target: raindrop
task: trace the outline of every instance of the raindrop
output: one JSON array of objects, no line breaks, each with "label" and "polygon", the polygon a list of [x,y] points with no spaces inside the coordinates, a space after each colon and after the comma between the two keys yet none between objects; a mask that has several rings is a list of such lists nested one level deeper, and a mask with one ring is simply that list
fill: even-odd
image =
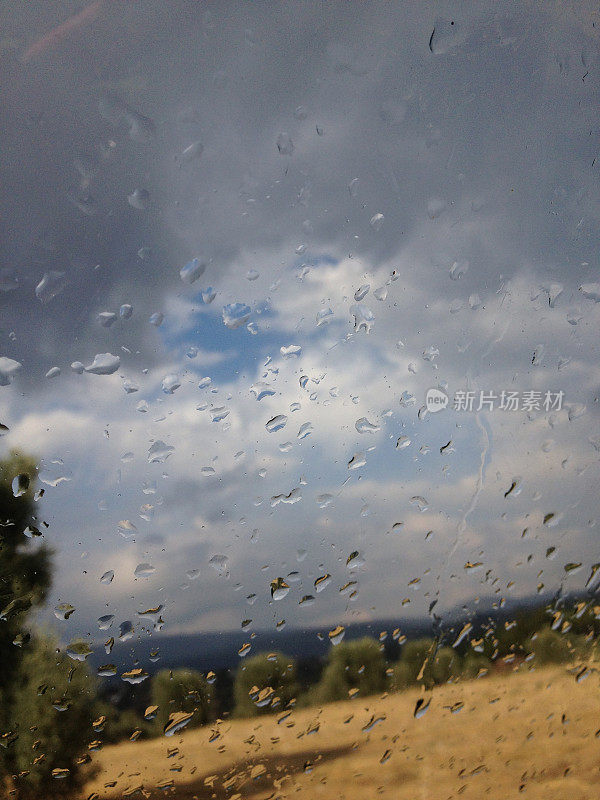
[{"label": "raindrop", "polygon": [[216,554],[209,559],[209,563],[217,573],[221,577],[229,578],[230,573],[229,569],[229,565],[227,556],[220,554]]},{"label": "raindrop", "polygon": [[265,426],[266,430],[271,433],[276,432],[284,428],[286,424],[288,419],[286,415],[277,415],[268,421]]},{"label": "raindrop", "polygon": [[362,304],[356,304],[350,307],[350,311],[354,318],[354,330],[356,333],[363,331],[368,334],[371,330],[374,320],[374,316],[371,310],[366,306]]},{"label": "raindrop", "polygon": [[44,304],[49,302],[63,291],[66,284],[64,272],[56,271],[50,271],[45,273],[35,289],[35,295]]},{"label": "raindrop", "polygon": [[353,551],[348,557],[346,563],[347,568],[351,570],[359,568],[365,565],[365,561],[361,554],[357,551]]},{"label": "raindrop", "polygon": [[160,327],[164,320],[164,314],[160,312],[155,312],[150,316],[149,321],[150,324],[156,327]]},{"label": "raindrop", "polygon": [[247,323],[251,314],[251,309],[247,305],[237,302],[223,306],[222,315],[224,323],[231,330],[237,329]]},{"label": "raindrop", "polygon": [[149,204],[150,198],[149,192],[145,189],[141,188],[136,188],[132,193],[128,195],[128,203],[134,208],[140,210],[146,210]]},{"label": "raindrop", "polygon": [[176,449],[172,446],[168,445],[161,440],[156,440],[150,447],[148,451],[148,463],[163,463],[171,454]]},{"label": "raindrop", "polygon": [[164,735],[168,737],[172,736],[184,728],[191,721],[194,712],[174,712],[169,715],[169,719],[164,728]]},{"label": "raindrop", "polygon": [[290,345],[288,346],[282,346],[280,349],[281,356],[286,359],[297,357],[300,355],[302,348],[298,345]]},{"label": "raindrop", "polygon": [[148,563],[141,563],[136,566],[134,572],[135,578],[144,578],[149,577],[155,572],[156,568]]},{"label": "raindrop", "polygon": [[583,284],[578,288],[585,298],[593,300],[595,302],[600,302],[600,283],[590,283],[586,284]]},{"label": "raindrop", "polygon": [[102,312],[98,314],[98,319],[102,327],[110,328],[117,319],[117,314],[114,312]]},{"label": "raindrop", "polygon": [[92,649],[87,642],[80,641],[75,641],[68,645],[66,652],[71,659],[78,661],[85,661],[85,659],[93,653]]},{"label": "raindrop", "polygon": [[200,141],[194,141],[183,150],[180,155],[180,160],[186,162],[190,162],[197,159],[201,157],[204,148]]},{"label": "raindrop", "polygon": [[456,281],[463,277],[469,269],[469,260],[460,260],[454,262],[451,267],[449,273],[451,279]]},{"label": "raindrop", "polygon": [[7,357],[0,357],[0,386],[7,386],[11,383],[14,376],[22,367],[21,363]]},{"label": "raindrop", "polygon": [[413,714],[414,718],[419,719],[424,716],[424,714],[429,710],[431,699],[426,702],[424,698],[419,698],[416,703],[415,708]]},{"label": "raindrop", "polygon": [[68,620],[75,610],[75,607],[68,603],[61,603],[54,608],[54,614],[57,619],[62,620]]},{"label": "raindrop", "polygon": [[306,422],[300,427],[298,431],[297,438],[301,440],[305,438],[310,435],[313,431],[313,427],[310,422]]},{"label": "raindrop", "polygon": [[418,510],[421,512],[425,512],[428,508],[428,501],[424,497],[420,496],[414,496],[410,498],[410,503],[417,506]]},{"label": "raindrop", "polygon": [[89,366],[85,367],[85,371],[92,374],[101,375],[110,375],[117,371],[120,365],[120,357],[107,353],[95,355],[93,362]]},{"label": "raindrop", "polygon": [[364,451],[359,451],[354,454],[348,463],[348,469],[353,470],[360,468],[366,464],[366,459]]},{"label": "raindrop", "polygon": [[113,570],[109,570],[104,573],[103,574],[100,579],[100,582],[104,584],[109,584],[113,581],[114,577],[115,574]]},{"label": "raindrop", "polygon": [[281,155],[287,155],[291,156],[294,150],[294,146],[291,138],[288,133],[283,132],[278,135],[277,141],[277,149]]},{"label": "raindrop", "polygon": [[289,592],[290,587],[282,577],[278,577],[278,578],[272,581],[270,585],[271,596],[273,600],[278,601],[286,597]]},{"label": "raindrop", "polygon": [[100,630],[107,630],[111,626],[114,619],[114,615],[104,615],[97,619],[98,625]]},{"label": "raindrop", "polygon": [[329,573],[325,573],[325,574],[318,578],[314,582],[314,587],[317,593],[323,591],[331,582],[332,578]]},{"label": "raindrop", "polygon": [[375,433],[381,429],[379,425],[372,423],[366,418],[362,417],[355,422],[355,427],[359,434],[367,433]]},{"label": "raindrop", "polygon": [[379,212],[372,216],[370,220],[370,224],[372,228],[376,231],[380,230],[384,222],[385,218],[383,214]]},{"label": "raindrop", "polygon": [[206,264],[202,262],[197,258],[193,258],[192,260],[186,263],[184,267],[180,271],[180,277],[183,282],[190,285],[196,281],[200,277],[204,274],[206,268]]},{"label": "raindrop", "polygon": [[174,374],[167,374],[163,379],[161,383],[162,389],[165,394],[173,394],[181,385],[181,383],[178,376]]},{"label": "raindrop", "polygon": [[13,478],[12,485],[12,490],[14,497],[19,497],[26,493],[30,485],[30,479],[28,474],[24,473],[21,473]]},{"label": "raindrop", "polygon": [[121,678],[123,681],[128,683],[132,685],[139,685],[149,677],[149,674],[140,668],[136,668],[122,673]]},{"label": "raindrop", "polygon": [[401,435],[397,440],[396,444],[396,448],[400,450],[408,447],[412,443],[409,437],[405,435]]},{"label": "raindrop", "polygon": [[121,623],[119,629],[119,634],[118,636],[119,640],[125,642],[132,638],[134,634],[134,629],[133,624],[130,620],[126,620]]},{"label": "raindrop", "polygon": [[334,628],[328,632],[328,636],[330,641],[332,645],[337,645],[343,640],[345,633],[345,627],[339,625]]}]

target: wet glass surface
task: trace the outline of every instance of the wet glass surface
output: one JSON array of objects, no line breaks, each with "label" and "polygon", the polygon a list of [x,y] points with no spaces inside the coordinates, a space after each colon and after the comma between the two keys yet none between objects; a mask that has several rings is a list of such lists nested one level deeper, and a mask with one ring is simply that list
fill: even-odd
[{"label": "wet glass surface", "polygon": [[598,776],[598,472],[600,459],[598,325],[600,317],[598,116],[600,15],[592,3],[356,4],[340,3],[62,2],[4,3],[0,9],[1,130],[0,201],[0,782],[5,796],[264,798],[489,797],[590,798]]}]

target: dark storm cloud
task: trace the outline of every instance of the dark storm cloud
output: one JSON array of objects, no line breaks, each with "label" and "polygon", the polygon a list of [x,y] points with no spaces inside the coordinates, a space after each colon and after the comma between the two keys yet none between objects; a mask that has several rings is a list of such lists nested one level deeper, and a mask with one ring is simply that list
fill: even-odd
[{"label": "dark storm cloud", "polygon": [[[435,565],[444,580],[422,579],[429,592],[445,590],[448,605],[480,589],[470,578],[449,584],[450,570],[482,549],[497,575],[520,578],[519,592],[530,591],[537,564],[513,577],[506,542],[537,502],[537,490],[565,510],[571,536],[559,529],[561,544],[574,558],[593,550],[587,523],[597,513],[589,493],[598,459],[588,440],[597,386],[597,307],[578,287],[596,281],[598,240],[598,42],[589,10],[556,13],[505,3],[470,6],[372,3],[231,4],[161,3],[105,5],[61,40],[35,45],[82,8],[82,4],[3,5],[0,232],[2,351],[24,365],[11,386],[0,388],[16,446],[33,448],[44,458],[64,459],[73,479],[48,492],[45,508],[61,531],[63,553],[77,553],[82,540],[96,572],[120,559],[127,567],[116,597],[157,601],[158,584],[131,585],[134,564],[166,551],[164,578],[176,623],[190,627],[236,619],[245,601],[207,567],[207,554],[228,553],[237,580],[266,591],[270,570],[292,568],[298,541],[312,547],[311,580],[336,546],[340,583],[348,551],[373,543],[361,591],[361,609],[388,603],[401,585]],[[426,388],[443,381],[450,389],[567,388],[570,402],[589,406],[585,419],[492,418],[485,437],[480,422],[441,415],[420,427],[416,414]],[[381,427],[365,468],[371,490],[347,481],[349,459],[368,448],[354,424],[365,415]],[[220,600],[203,607],[192,587],[182,600],[177,589],[195,552]],[[69,363],[106,352],[121,356],[121,367],[114,377],[70,374]],[[454,437],[458,453],[447,465],[414,447],[401,463],[392,442],[403,432],[434,451]],[[220,308],[229,302],[249,303],[258,334],[224,328]],[[372,285],[364,302],[375,314],[372,334],[353,335],[353,294],[364,282]],[[114,537],[119,520],[134,518],[148,501],[156,512],[132,545]],[[63,291],[43,304],[34,291],[45,273],[64,273]],[[527,492],[507,513],[501,490],[516,475],[526,475]],[[264,430],[268,418],[286,412],[293,450]],[[56,588],[74,602],[82,590],[60,559]],[[207,262],[206,272],[191,286],[180,279],[180,269],[194,255]],[[159,438],[176,448],[164,465],[148,465],[148,447]],[[272,381],[277,394],[259,404],[248,391],[255,380]],[[107,598],[94,576],[81,617]],[[103,328],[97,314],[118,311],[130,303],[134,314]],[[271,506],[271,498],[302,487],[303,502]],[[327,491],[339,499],[333,517],[314,500]],[[408,546],[388,535],[395,520],[411,531]],[[279,347],[301,344],[298,364],[282,359]],[[433,508],[422,517],[410,502],[410,497],[425,495]],[[213,305],[202,305],[198,291],[212,285],[218,293]],[[231,410],[222,427],[209,420],[214,406]],[[315,314],[332,307],[331,326],[316,328]],[[183,383],[173,396],[160,385],[167,374]],[[435,548],[423,549],[426,522],[436,529]],[[161,487],[149,502],[141,487],[149,477]],[[310,439],[297,441],[297,431],[305,421],[315,425]],[[320,613],[345,614],[347,601],[341,598]],[[120,375],[140,385],[139,393],[124,394]],[[398,402],[405,388],[417,397],[409,409]],[[361,513],[368,493],[377,499],[370,517]],[[548,567],[548,584],[561,580],[560,565]],[[155,311],[167,315],[161,328],[148,324]],[[213,375],[213,386],[197,391],[200,376]],[[201,477],[199,469],[215,464],[217,478]],[[266,624],[273,613],[265,604],[255,612]],[[64,370],[58,378],[43,379],[52,365]],[[433,361],[422,358],[427,347],[440,349]],[[201,351],[195,360],[183,355],[191,344]],[[422,596],[412,604],[422,613],[429,601]],[[255,527],[262,531],[255,544],[246,533]],[[300,390],[301,367],[312,382]]]}]

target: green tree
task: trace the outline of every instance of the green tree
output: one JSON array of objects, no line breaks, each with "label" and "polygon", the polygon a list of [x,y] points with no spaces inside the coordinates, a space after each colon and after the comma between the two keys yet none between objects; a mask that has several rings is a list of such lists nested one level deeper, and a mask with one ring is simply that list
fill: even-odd
[{"label": "green tree", "polygon": [[387,688],[386,667],[384,655],[377,641],[368,637],[349,642],[344,642],[332,648],[317,691],[317,697],[320,702],[329,702],[348,698],[351,691],[357,689],[360,696],[365,696],[383,691]]},{"label": "green tree", "polygon": [[[15,692],[19,683],[21,666],[24,655],[23,646],[28,639],[27,620],[29,611],[43,602],[51,581],[51,566],[49,549],[44,545],[36,545],[35,541],[41,537],[34,499],[37,474],[37,468],[32,458],[12,452],[8,458],[0,460],[0,734],[6,736],[8,741],[14,728]],[[0,748],[0,770],[5,777],[15,771],[13,756],[14,747]]]},{"label": "green tree", "polygon": [[170,714],[177,712],[194,713],[187,727],[195,727],[206,723],[212,716],[213,693],[212,687],[201,673],[188,669],[177,670],[161,670],[152,679],[151,689],[152,703],[158,707],[156,721],[162,731],[168,722]]},{"label": "green tree", "polygon": [[[85,663],[73,660],[58,650],[55,642],[47,638],[39,637],[25,650],[13,691],[12,724],[18,737],[11,746],[11,765],[17,778],[17,785],[22,795],[36,797],[64,791],[66,787],[73,789],[78,783],[78,767],[88,761],[87,746],[97,738],[92,727],[96,688],[95,681]],[[53,777],[53,770],[57,770],[61,778]]]},{"label": "green tree", "polygon": [[292,699],[296,697],[298,690],[296,678],[296,666],[294,661],[282,653],[259,654],[249,659],[238,668],[235,679],[234,688],[235,714],[239,716],[250,716],[272,712],[286,707]]}]

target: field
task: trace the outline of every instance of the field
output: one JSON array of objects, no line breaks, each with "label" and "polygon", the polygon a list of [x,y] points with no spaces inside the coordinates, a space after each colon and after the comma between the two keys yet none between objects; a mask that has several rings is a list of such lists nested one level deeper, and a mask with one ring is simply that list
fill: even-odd
[{"label": "field", "polygon": [[600,783],[600,677],[595,670],[578,684],[575,673],[559,666],[536,671],[510,673],[436,688],[430,696],[430,708],[418,719],[414,717],[415,704],[422,694],[416,690],[383,697],[372,697],[295,711],[282,721],[283,714],[246,720],[228,720],[167,738],[127,743],[102,749],[93,759],[100,771],[84,788],[83,798],[97,791],[100,798],[143,797],[174,797],[180,800],[294,798],[317,800],[399,800],[463,798],[510,798],[521,796],[543,800],[596,800]]}]

